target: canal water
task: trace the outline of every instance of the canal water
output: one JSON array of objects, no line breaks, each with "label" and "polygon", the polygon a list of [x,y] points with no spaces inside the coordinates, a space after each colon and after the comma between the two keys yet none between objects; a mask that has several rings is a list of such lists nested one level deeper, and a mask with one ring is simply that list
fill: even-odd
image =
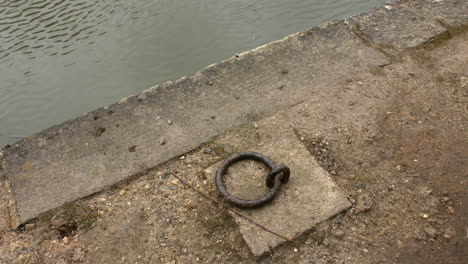
[{"label": "canal water", "polygon": [[333,19],[341,19],[366,11],[386,1],[382,0],[175,0],[0,0],[0,147],[18,140],[4,135],[27,136],[46,128],[141,91],[164,81],[173,80],[196,71],[203,67],[241,52]]}]

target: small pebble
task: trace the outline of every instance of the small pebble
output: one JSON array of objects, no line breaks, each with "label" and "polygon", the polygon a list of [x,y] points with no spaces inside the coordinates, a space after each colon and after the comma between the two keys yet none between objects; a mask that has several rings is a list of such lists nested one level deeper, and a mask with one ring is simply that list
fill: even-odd
[{"label": "small pebble", "polygon": [[85,253],[83,248],[76,248],[73,253],[72,257],[72,261],[77,262],[83,262],[85,259]]},{"label": "small pebble", "polygon": [[427,226],[424,230],[430,237],[435,238],[437,236],[438,232],[436,229],[430,226],[428,228]]},{"label": "small pebble", "polygon": [[345,234],[342,230],[337,230],[333,232],[333,235],[338,238],[343,238]]},{"label": "small pebble", "polygon": [[36,228],[36,224],[32,223],[27,224],[25,225],[25,229],[26,231],[30,231]]},{"label": "small pebble", "polygon": [[398,165],[395,167],[398,171],[405,172],[406,172],[407,168],[407,166],[405,165]]},{"label": "small pebble", "polygon": [[447,202],[450,201],[450,198],[448,197],[444,197],[440,200],[443,202]]},{"label": "small pebble", "polygon": [[125,195],[126,191],[122,189],[119,193],[120,197],[121,196]]},{"label": "small pebble", "polygon": [[162,139],[161,137],[159,141],[160,145],[164,145],[166,142],[166,140],[163,136]]},{"label": "small pebble", "polygon": [[255,125],[253,125],[255,129],[258,129],[259,127],[260,126],[256,123],[253,124]]},{"label": "small pebble", "polygon": [[206,154],[211,154],[212,150],[210,147],[207,147],[203,149],[203,153]]},{"label": "small pebble", "polygon": [[455,209],[451,206],[448,206],[447,208],[450,213],[453,214],[455,213]]},{"label": "small pebble", "polygon": [[174,122],[170,119],[167,121],[169,125],[170,125]]},{"label": "small pebble", "polygon": [[146,184],[144,187],[144,189],[148,189],[146,190],[150,189],[150,184]]},{"label": "small pebble", "polygon": [[421,214],[421,217],[425,219],[429,218],[429,215],[424,213],[425,214]]},{"label": "small pebble", "polygon": [[295,247],[293,251],[295,252],[298,252],[298,249],[296,248]]},{"label": "small pebble", "polygon": [[444,234],[444,236],[446,239],[450,239],[454,237],[456,234],[456,232],[454,228],[453,227],[449,227],[449,229],[448,227]]}]

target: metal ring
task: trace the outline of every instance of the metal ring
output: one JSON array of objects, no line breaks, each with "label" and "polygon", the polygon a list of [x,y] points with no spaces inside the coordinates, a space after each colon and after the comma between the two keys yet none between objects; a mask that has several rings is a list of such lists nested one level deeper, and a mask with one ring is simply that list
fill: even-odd
[{"label": "metal ring", "polygon": [[282,174],[280,178],[281,182],[284,184],[288,182],[290,175],[290,169],[286,166],[282,164],[280,164],[272,169],[268,175],[267,174],[266,183],[267,187],[272,188],[274,185],[275,179],[277,178],[279,178],[275,176]]},{"label": "metal ring", "polygon": [[[273,200],[278,191],[282,183],[286,183],[289,178],[290,172],[289,168],[284,165],[277,166],[274,162],[262,154],[255,152],[241,152],[232,155],[225,159],[217,170],[215,178],[216,186],[221,195],[231,204],[243,208],[252,208],[259,207]],[[271,189],[263,196],[254,200],[245,200],[234,197],[229,193],[224,185],[223,177],[229,167],[236,162],[248,159],[255,160],[263,163],[271,170],[267,177],[266,182],[267,186]],[[281,173],[282,173],[282,177],[275,177]]]}]

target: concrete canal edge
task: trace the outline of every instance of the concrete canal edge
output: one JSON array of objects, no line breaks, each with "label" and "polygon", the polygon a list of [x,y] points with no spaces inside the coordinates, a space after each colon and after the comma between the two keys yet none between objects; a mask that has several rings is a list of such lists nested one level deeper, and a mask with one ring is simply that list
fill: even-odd
[{"label": "concrete canal edge", "polygon": [[227,130],[258,120],[281,109],[288,108],[302,102],[324,87],[334,87],[348,78],[380,68],[397,61],[404,50],[441,43],[458,33],[466,31],[468,20],[465,13],[468,3],[462,0],[444,1],[419,0],[415,1],[401,1],[380,7],[370,12],[341,21],[330,22],[243,53],[203,69],[193,75],[159,85],[110,105],[45,130],[0,151],[1,165],[0,169],[1,191],[0,195],[1,229],[13,228],[65,203],[88,196],[116,183],[143,172],[195,148]]}]

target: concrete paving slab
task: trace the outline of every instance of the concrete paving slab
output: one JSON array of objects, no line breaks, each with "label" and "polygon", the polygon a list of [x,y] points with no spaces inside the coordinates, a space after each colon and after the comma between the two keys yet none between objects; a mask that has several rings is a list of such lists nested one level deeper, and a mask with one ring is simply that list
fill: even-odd
[{"label": "concrete paving slab", "polygon": [[428,16],[418,11],[413,7],[409,7],[404,3],[399,4],[389,4],[376,9],[371,12],[359,15],[345,20],[358,31],[362,33],[364,38],[376,45],[385,49],[399,49],[414,48],[447,31],[447,29],[437,22],[433,16]]},{"label": "concrete paving slab", "polygon": [[[317,162],[298,139],[291,128],[275,130],[267,128],[262,131],[253,131],[245,130],[241,133],[234,133],[235,138],[225,137],[219,141],[226,142],[231,142],[235,141],[239,151],[257,151],[269,157],[278,164],[283,163],[291,168],[291,176],[289,182],[282,186],[280,193],[269,205],[256,209],[235,209],[256,222],[281,235],[293,239],[312,228],[319,223],[349,207],[350,204],[346,197],[330,176]],[[227,188],[231,194],[243,199],[254,199],[259,197],[268,190],[265,185],[266,168],[259,163],[251,161],[243,161],[233,165],[226,175],[225,180]],[[268,232],[235,214],[231,213],[234,218],[245,241],[254,255],[259,256],[286,242],[283,238]],[[205,170],[206,177],[213,183],[219,163]],[[256,137],[261,139],[255,143],[251,140]]]},{"label": "concrete paving slab", "polygon": [[20,222],[24,223],[44,212],[71,201],[90,195],[131,176],[137,174],[193,149],[223,132],[273,113],[280,109],[297,104],[327,86],[340,91],[341,85],[336,85],[376,67],[389,64],[390,60],[386,56],[362,42],[343,22],[333,22],[303,32],[241,54],[207,68],[191,76],[163,84],[109,106],[43,131],[4,150],[6,176],[11,182]]},{"label": "concrete paving slab", "polygon": [[442,23],[446,26],[453,28],[457,28],[468,24],[468,1],[464,0],[427,0],[423,1],[410,1],[407,5],[412,8],[417,12],[427,17],[430,17]]}]

